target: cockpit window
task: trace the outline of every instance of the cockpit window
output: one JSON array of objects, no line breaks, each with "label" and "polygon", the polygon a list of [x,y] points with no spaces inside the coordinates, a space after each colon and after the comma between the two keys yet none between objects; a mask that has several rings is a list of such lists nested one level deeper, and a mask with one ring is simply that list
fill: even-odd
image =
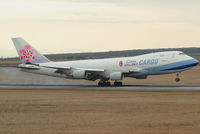
[{"label": "cockpit window", "polygon": [[186,55],[183,53],[179,53],[179,55]]}]

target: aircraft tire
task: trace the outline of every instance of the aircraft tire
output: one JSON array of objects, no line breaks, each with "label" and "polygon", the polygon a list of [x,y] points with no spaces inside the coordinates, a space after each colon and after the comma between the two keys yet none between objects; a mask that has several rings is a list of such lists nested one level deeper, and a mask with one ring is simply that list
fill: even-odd
[{"label": "aircraft tire", "polygon": [[114,86],[118,87],[121,86],[122,86],[122,82],[114,82]]},{"label": "aircraft tire", "polygon": [[106,82],[106,86],[111,86],[111,83],[110,82]]},{"label": "aircraft tire", "polygon": [[111,83],[109,82],[104,82],[100,81],[98,84],[98,86],[103,87],[107,87],[111,86]]},{"label": "aircraft tire", "polygon": [[176,82],[180,82],[180,78],[176,78],[175,80]]}]

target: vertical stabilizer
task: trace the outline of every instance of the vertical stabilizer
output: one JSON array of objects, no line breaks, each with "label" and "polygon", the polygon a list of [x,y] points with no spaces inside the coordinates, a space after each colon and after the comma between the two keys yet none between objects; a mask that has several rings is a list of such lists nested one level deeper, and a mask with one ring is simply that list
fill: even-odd
[{"label": "vertical stabilizer", "polygon": [[18,53],[20,59],[23,64],[28,64],[43,63],[50,62],[45,56],[41,54],[24,40],[21,38],[12,38],[12,40],[15,46]]}]

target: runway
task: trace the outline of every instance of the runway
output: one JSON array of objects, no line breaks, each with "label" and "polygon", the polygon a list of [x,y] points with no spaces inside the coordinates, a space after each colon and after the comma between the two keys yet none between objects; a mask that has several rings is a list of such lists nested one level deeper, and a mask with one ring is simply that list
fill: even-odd
[{"label": "runway", "polygon": [[37,89],[61,89],[72,90],[70,89],[77,90],[128,90],[145,91],[200,91],[200,85],[149,85],[125,85],[121,87],[113,87],[115,86],[107,87],[98,87],[97,85],[77,84],[66,85],[60,84],[23,84],[0,84],[0,89]]},{"label": "runway", "polygon": [[142,80],[142,81],[134,79],[128,79],[124,80],[124,86],[120,87],[113,87],[115,86],[107,87],[98,87],[96,83],[91,82],[87,81],[74,80],[62,79],[52,77],[26,73],[25,72],[21,72],[19,69],[15,68],[0,68],[0,89],[28,89],[55,89],[78,90],[125,90],[146,91],[175,91],[173,90],[182,91],[200,91],[200,79],[199,67],[187,71],[186,73],[181,75],[183,80],[182,82],[178,84],[174,83],[173,82],[174,75],[165,75],[161,77],[159,76],[154,76],[146,80]]}]

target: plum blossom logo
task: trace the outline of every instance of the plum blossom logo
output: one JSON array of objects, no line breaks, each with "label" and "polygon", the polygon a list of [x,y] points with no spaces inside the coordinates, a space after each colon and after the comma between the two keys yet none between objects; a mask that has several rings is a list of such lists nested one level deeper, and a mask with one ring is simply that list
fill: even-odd
[{"label": "plum blossom logo", "polygon": [[119,66],[122,67],[123,65],[123,61],[119,61]]},{"label": "plum blossom logo", "polygon": [[23,60],[30,62],[35,59],[35,56],[33,55],[37,54],[37,51],[31,47],[31,46],[27,44],[27,45],[24,46],[24,49],[19,50],[20,59]]}]

